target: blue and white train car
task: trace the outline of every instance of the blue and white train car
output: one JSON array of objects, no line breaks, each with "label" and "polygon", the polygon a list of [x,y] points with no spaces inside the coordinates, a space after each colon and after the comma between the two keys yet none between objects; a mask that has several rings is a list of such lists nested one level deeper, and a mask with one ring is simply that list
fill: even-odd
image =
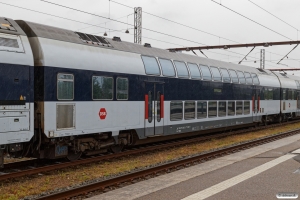
[{"label": "blue and white train car", "polygon": [[156,136],[168,136],[199,131],[206,132],[219,129],[230,129],[260,122],[263,116],[279,115],[279,95],[275,95],[271,98],[260,94],[263,90],[270,91],[274,90],[274,94],[279,94],[280,84],[276,76],[270,72],[261,73],[257,69],[179,53],[173,53],[165,50],[124,42],[118,38],[108,39],[101,37],[47,26],[23,21],[16,21],[26,32],[31,44],[35,63],[35,99],[36,103],[35,114],[36,118],[41,114],[41,125],[36,124],[36,128],[41,127],[44,146],[42,146],[43,156],[53,158],[67,155],[71,158],[80,156],[83,151],[88,154],[99,153],[111,146],[116,151],[125,145],[134,144],[138,141]]},{"label": "blue and white train car", "polygon": [[[52,158],[67,157],[71,160],[80,157],[82,153],[89,155],[101,153],[110,149],[115,152],[126,146],[196,134],[201,134],[221,130],[227,130],[247,126],[251,126],[270,121],[279,121],[285,116],[284,111],[297,113],[283,108],[281,87],[288,89],[298,84],[295,77],[290,83],[284,82],[281,74],[245,66],[154,48],[150,44],[141,45],[125,42],[116,37],[110,39],[99,36],[81,33],[20,20],[11,23],[21,31],[17,35],[23,43],[24,52],[2,52],[15,58],[5,61],[10,64],[28,66],[29,73],[21,72],[23,77],[15,78],[13,74],[7,74],[7,85],[21,83],[24,88],[16,93],[12,100],[17,100],[26,106],[30,118],[28,123],[30,135],[24,140],[14,142],[15,146],[31,139],[26,145],[25,152],[41,158]],[[26,132],[24,128],[9,137],[18,137],[19,132]],[[10,99],[9,93],[5,93],[5,101]],[[25,89],[25,79],[29,84],[28,90]],[[20,114],[24,115],[25,111],[17,110]],[[10,144],[6,139],[2,144]],[[295,107],[294,98],[291,104]],[[35,121],[33,133],[33,117]],[[4,130],[5,134],[9,132]]]}]

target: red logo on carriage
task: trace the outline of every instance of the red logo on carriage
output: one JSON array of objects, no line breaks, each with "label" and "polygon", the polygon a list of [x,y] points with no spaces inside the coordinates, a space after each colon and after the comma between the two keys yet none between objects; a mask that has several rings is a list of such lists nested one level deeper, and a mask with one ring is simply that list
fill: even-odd
[{"label": "red logo on carriage", "polygon": [[106,118],[107,114],[106,109],[105,108],[101,108],[99,112],[99,116],[101,120],[104,120]]}]

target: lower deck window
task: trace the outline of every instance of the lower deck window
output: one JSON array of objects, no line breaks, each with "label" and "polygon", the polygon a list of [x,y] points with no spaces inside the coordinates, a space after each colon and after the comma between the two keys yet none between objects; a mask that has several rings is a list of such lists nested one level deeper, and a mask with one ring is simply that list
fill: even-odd
[{"label": "lower deck window", "polygon": [[218,116],[221,117],[226,116],[226,102],[219,102],[218,111]]},{"label": "lower deck window", "polygon": [[271,88],[267,89],[265,89],[264,92],[264,99],[267,100],[273,100],[273,89]]},{"label": "lower deck window", "polygon": [[113,78],[111,77],[97,76],[93,76],[92,80],[93,82],[93,89],[92,87],[93,93],[93,100],[112,100],[113,98]]},{"label": "lower deck window", "polygon": [[207,116],[207,104],[206,100],[205,102],[199,102],[198,100],[197,105],[197,117],[198,119],[202,118],[206,118]]},{"label": "lower deck window", "polygon": [[208,105],[208,117],[217,117],[217,102],[209,102]]},{"label": "lower deck window", "polygon": [[232,116],[235,115],[235,102],[233,101],[228,101],[228,116]]},{"label": "lower deck window", "polygon": [[183,103],[181,102],[170,102],[170,120],[173,121],[177,121],[182,120],[183,116]]},{"label": "lower deck window", "polygon": [[244,112],[245,116],[246,114],[250,114],[250,101],[244,101]]},{"label": "lower deck window", "polygon": [[117,100],[128,100],[128,79],[126,78],[117,78],[116,84],[117,86],[116,94],[117,98]]},{"label": "lower deck window", "polygon": [[243,113],[243,102],[241,101],[237,101],[236,104],[236,115],[242,115]]},{"label": "lower deck window", "polygon": [[193,101],[187,101],[186,100],[184,109],[185,111],[184,118],[187,120],[191,119],[195,119],[195,102]]}]

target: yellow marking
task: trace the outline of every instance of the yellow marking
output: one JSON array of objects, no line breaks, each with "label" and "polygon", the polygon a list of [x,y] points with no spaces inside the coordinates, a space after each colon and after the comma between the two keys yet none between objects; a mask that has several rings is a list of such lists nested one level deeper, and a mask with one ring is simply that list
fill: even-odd
[{"label": "yellow marking", "polygon": [[10,25],[8,24],[0,24],[5,27],[10,27]]}]

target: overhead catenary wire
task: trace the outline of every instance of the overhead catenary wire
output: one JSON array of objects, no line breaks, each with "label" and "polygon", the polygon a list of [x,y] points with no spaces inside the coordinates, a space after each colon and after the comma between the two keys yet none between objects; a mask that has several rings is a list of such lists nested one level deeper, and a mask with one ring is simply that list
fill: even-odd
[{"label": "overhead catenary wire", "polygon": [[[37,13],[40,14],[49,16],[62,19],[65,20],[74,22],[91,26],[103,28],[103,29],[106,28],[98,25],[92,24],[86,22],[75,20],[68,18],[52,14],[39,11],[23,7],[15,5],[2,2],[0,2],[0,4],[13,7],[24,10]],[[144,38],[165,43],[172,44],[179,46],[185,46],[183,45],[182,45],[174,43],[164,41],[155,39],[154,38],[146,37],[144,35]],[[210,51],[210,53],[222,55],[232,57],[236,57],[238,56],[234,56],[220,53]],[[120,33],[120,30],[110,29],[110,31],[114,31],[118,32],[119,31]],[[95,34],[97,34],[96,32]]]},{"label": "overhead catenary wire", "polygon": [[213,0],[210,0],[213,2],[231,11],[232,12],[233,12],[243,17],[244,18],[248,19],[249,21],[253,21],[252,22],[257,24],[277,34],[290,40],[292,40],[292,39],[272,29],[252,19],[232,9],[226,6],[224,6],[224,5]]},{"label": "overhead catenary wire", "polygon": [[295,49],[297,48],[299,44],[298,44],[291,50],[279,61],[278,61],[277,65],[278,64],[286,57]]},{"label": "overhead catenary wire", "polygon": [[[128,23],[113,19],[109,18],[96,14],[85,11],[70,7],[55,3],[44,0],[40,0],[40,1],[51,4],[61,7],[62,7],[79,12],[95,16],[102,18],[107,19],[120,23],[127,25],[133,26],[134,28],[134,25],[130,24],[128,24]],[[194,43],[196,42],[191,40],[190,40],[176,36],[164,33],[154,30],[148,28],[144,28],[144,27],[141,29],[156,33],[164,35],[175,38],[187,41]],[[197,42],[198,44],[205,45],[205,44]]]},{"label": "overhead catenary wire", "polygon": [[[143,10],[142,12],[158,18],[161,19],[177,24],[182,26],[185,27],[195,30],[217,37],[220,39],[220,38],[230,41],[237,43],[241,43],[230,39],[219,36],[212,33],[210,33],[206,31],[201,30],[187,25],[174,21],[160,16],[147,12]],[[117,4],[131,9],[134,8],[134,7],[126,5],[122,3],[117,2],[113,0],[109,0],[109,1]],[[282,56],[284,55],[277,54],[269,51],[269,53],[270,53],[277,55]],[[228,52],[235,53],[237,52],[230,51]],[[202,53],[203,55],[203,52]]]},{"label": "overhead catenary wire", "polygon": [[[55,3],[44,0],[40,0],[40,1],[51,4],[61,7],[65,8],[79,12],[81,12],[87,14],[88,14],[102,18],[108,19],[113,21],[128,25],[135,26],[131,24],[130,24],[117,20],[109,18],[96,14],[85,11],[70,7]],[[144,28],[141,29],[145,30],[160,34],[175,38],[187,41],[194,43],[199,43],[197,44],[205,45],[205,44],[198,42],[197,42],[183,38],[176,36],[164,33],[154,30],[142,27]],[[244,55],[236,52],[235,52],[227,50],[226,51],[237,54],[242,55]],[[203,55],[207,56],[204,54],[203,54]]]},{"label": "overhead catenary wire", "polygon": [[[104,28],[104,27],[98,25],[92,24],[85,22],[68,18],[59,16],[57,15],[47,13],[23,7],[10,4],[1,2],[0,3],[1,4],[5,5],[10,6],[21,9],[33,12],[54,17],[66,20],[78,23],[89,25],[97,27]],[[211,53],[216,54],[232,57],[237,57],[235,56],[230,55],[214,52],[210,51]],[[240,55],[242,55],[242,54],[235,52],[227,51],[229,52]],[[171,43],[179,46],[183,46],[184,45],[180,45],[173,43]],[[113,31],[117,31],[119,30],[109,29]],[[150,39],[154,40],[156,39],[151,38],[147,38]],[[166,42],[164,41],[160,41],[161,42]],[[195,43],[195,41],[190,41],[193,42]],[[157,41],[159,41],[160,40],[156,40]]]},{"label": "overhead catenary wire", "polygon": [[[175,23],[175,24],[183,26],[187,28],[189,28],[206,34],[216,37],[229,41],[237,43],[239,42],[223,37],[222,37],[218,35],[216,35],[212,33],[210,33],[206,31],[204,31],[194,27],[186,25],[182,23],[177,22],[163,17],[153,14],[149,12],[147,12],[143,10],[142,12],[149,15],[165,20],[169,22]],[[109,1],[123,6],[126,7],[133,9],[134,7],[129,6],[112,0]]]},{"label": "overhead catenary wire", "polygon": [[[0,4],[1,4],[17,8],[33,12],[49,16],[58,18],[74,22],[83,24],[96,27],[104,28],[106,28],[98,25],[92,24],[86,22],[75,20],[68,18],[56,15],[54,15],[52,14],[39,11],[27,8],[6,3],[0,2]],[[117,30],[111,29],[112,30],[116,31]]]},{"label": "overhead catenary wire", "polygon": [[[121,19],[127,17],[131,15],[133,15],[133,13],[129,14],[128,14],[124,16],[118,18],[116,19]],[[77,30],[77,31],[89,28],[92,26],[88,26],[78,29]],[[111,22],[111,20],[109,20],[107,21],[96,25],[99,25]]]},{"label": "overhead catenary wire", "polygon": [[[80,12],[87,14],[88,14],[102,18],[108,19],[113,21],[118,22],[123,24],[127,24],[128,23],[123,22],[118,20],[112,19],[96,14],[85,11],[70,7],[55,3],[44,0],[40,0],[40,1],[51,4],[61,7],[63,7],[72,10]],[[207,45],[202,43],[190,40],[176,36],[164,33],[154,30],[146,28],[143,27],[142,29],[156,33],[157,33],[171,37],[187,41],[194,43],[200,44],[203,45]],[[244,55],[239,53],[227,50],[226,51],[240,55],[244,56]],[[128,24],[128,25],[134,26],[132,24]]]},{"label": "overhead catenary wire", "polygon": [[285,21],[276,16],[270,12],[258,5],[250,0],[248,0],[248,1],[258,7],[266,12],[279,20],[284,23],[298,31],[298,29]]}]

